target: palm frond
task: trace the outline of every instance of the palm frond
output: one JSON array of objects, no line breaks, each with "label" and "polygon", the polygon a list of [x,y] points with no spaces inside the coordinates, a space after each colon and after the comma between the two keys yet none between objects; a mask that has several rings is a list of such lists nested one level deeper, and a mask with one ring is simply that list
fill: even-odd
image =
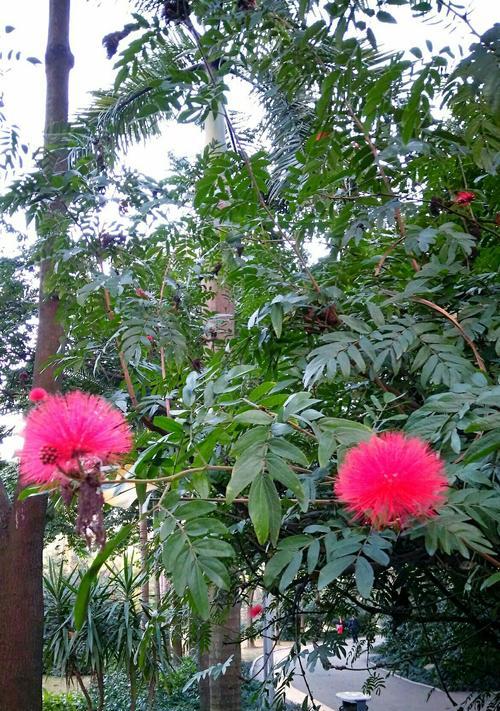
[{"label": "palm frond", "polygon": [[180,111],[184,86],[206,80],[206,75],[198,69],[192,70],[195,47],[187,34],[178,28],[172,28],[167,37],[154,28],[146,32],[148,43],[141,38],[132,41],[131,45],[121,53],[121,58],[117,64],[119,71],[113,89],[94,92],[92,105],[80,113],[74,126],[74,135],[78,137],[79,147],[74,152],[95,152],[96,141],[100,143],[98,150],[108,152],[110,148],[117,147],[123,150],[132,143],[151,138],[159,133],[161,122]]}]

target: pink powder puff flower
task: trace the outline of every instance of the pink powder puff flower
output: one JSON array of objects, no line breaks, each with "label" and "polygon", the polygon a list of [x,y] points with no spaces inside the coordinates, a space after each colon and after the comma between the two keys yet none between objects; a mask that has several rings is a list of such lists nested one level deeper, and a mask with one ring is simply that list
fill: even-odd
[{"label": "pink powder puff flower", "polygon": [[259,604],[254,604],[256,605],[251,606],[249,611],[251,619],[252,618],[253,619],[261,615],[263,611],[263,606]]},{"label": "pink powder puff flower", "polygon": [[29,394],[29,398],[31,402],[38,402],[45,399],[48,395],[47,391],[43,388],[39,387],[36,387],[31,390]]},{"label": "pink powder puff flower", "polygon": [[339,469],[334,488],[336,495],[358,519],[365,519],[377,528],[394,525],[402,528],[414,517],[430,517],[444,501],[447,482],[443,462],[429,447],[426,443],[415,437],[408,437],[399,432],[389,432],[369,439],[350,449]]},{"label": "pink powder puff flower", "polygon": [[24,444],[20,454],[20,477],[23,485],[38,484],[67,484],[65,477],[76,479],[84,479],[89,469],[97,470],[103,465],[116,463],[132,448],[132,437],[125,419],[121,413],[101,397],[75,391],[64,395],[49,395],[35,408],[28,414],[24,432]]}]

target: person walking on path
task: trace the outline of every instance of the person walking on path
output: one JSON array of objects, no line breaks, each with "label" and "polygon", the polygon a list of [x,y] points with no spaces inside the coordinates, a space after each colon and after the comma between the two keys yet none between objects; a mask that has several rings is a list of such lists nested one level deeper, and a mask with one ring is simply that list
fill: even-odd
[{"label": "person walking on path", "polygon": [[357,644],[359,637],[358,638],[359,630],[359,624],[358,620],[354,617],[348,619],[347,628],[352,637],[354,643]]}]

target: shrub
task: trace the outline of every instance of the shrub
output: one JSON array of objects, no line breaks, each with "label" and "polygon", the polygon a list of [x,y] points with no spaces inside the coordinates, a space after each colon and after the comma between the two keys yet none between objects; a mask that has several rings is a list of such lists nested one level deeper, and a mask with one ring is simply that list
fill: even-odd
[{"label": "shrub", "polygon": [[[165,687],[157,690],[153,707],[154,711],[198,711],[199,707],[198,685],[194,684],[184,692],[183,686],[196,671],[196,664],[192,657],[184,657],[177,668],[167,675],[165,682]],[[104,707],[106,711],[130,711],[130,698],[128,681],[125,675],[118,673],[107,675],[105,682],[105,700]],[[242,708],[246,711],[258,711],[261,707],[258,697],[260,685],[257,681],[250,681],[242,684]],[[142,691],[138,696],[136,710],[141,711],[148,711],[147,691]],[[72,707],[63,707],[48,707],[49,711],[81,711],[82,706]],[[243,664],[243,673],[246,677],[250,665]],[[287,704],[287,709],[297,708]]]},{"label": "shrub", "polygon": [[[442,689],[444,681],[447,687],[453,690],[479,691],[494,688],[498,683],[498,670],[500,666],[500,652],[473,623],[456,623],[438,624],[430,622],[424,624],[406,622],[393,629],[388,623],[383,630],[384,641],[376,650],[379,662],[413,680],[430,684]],[[429,653],[429,648],[435,652]]]},{"label": "shrub", "polygon": [[182,689],[189,680],[197,671],[197,666],[195,661],[190,655],[182,658],[177,666],[166,674],[162,680],[163,687],[171,694],[182,692]]},{"label": "shrub", "polygon": [[84,701],[79,694],[69,693],[56,694],[43,690],[43,701],[42,703],[43,711],[84,711],[85,707]]}]

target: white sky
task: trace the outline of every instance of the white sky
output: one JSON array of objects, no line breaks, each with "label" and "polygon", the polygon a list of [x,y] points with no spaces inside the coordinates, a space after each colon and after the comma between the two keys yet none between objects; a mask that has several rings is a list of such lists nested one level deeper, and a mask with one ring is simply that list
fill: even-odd
[{"label": "white sky", "polygon": [[[73,0],[71,12],[71,48],[75,58],[75,66],[70,75],[70,106],[73,113],[89,104],[89,91],[111,85],[114,77],[113,60],[109,61],[102,46],[102,36],[120,29],[129,21],[132,3],[126,0]],[[0,63],[0,95],[3,94],[7,119],[19,127],[22,139],[32,150],[41,144],[44,118],[45,78],[43,64],[34,65],[22,60]],[[11,48],[21,51],[25,57],[34,56],[43,61],[46,40],[49,0],[0,0],[0,40],[2,53]],[[466,50],[474,39],[464,23],[460,23],[451,35],[443,22],[435,25],[414,20],[408,8],[393,6],[388,9],[399,19],[397,25],[374,22],[374,30],[377,38],[387,50],[405,50],[418,45],[426,54],[425,39],[432,40],[435,52],[448,44],[455,51],[461,43]],[[194,156],[203,146],[203,131],[197,126],[168,123],[162,136],[145,145],[135,146],[128,151],[127,162],[140,171],[158,178],[163,176],[168,168],[167,155],[171,151],[180,155]],[[469,18],[477,31],[482,32],[500,19],[500,4],[495,0],[463,0],[470,11]],[[229,108],[250,113],[255,112],[255,102],[251,100],[245,87],[235,84],[229,96]],[[0,447],[0,457],[11,457],[21,444],[18,436],[5,441]],[[0,418],[0,424],[19,424],[19,418]],[[6,35],[3,30],[6,25],[13,25],[16,30]],[[0,253],[5,249],[5,241],[0,246]],[[12,245],[8,245],[7,251],[12,250]]]}]

